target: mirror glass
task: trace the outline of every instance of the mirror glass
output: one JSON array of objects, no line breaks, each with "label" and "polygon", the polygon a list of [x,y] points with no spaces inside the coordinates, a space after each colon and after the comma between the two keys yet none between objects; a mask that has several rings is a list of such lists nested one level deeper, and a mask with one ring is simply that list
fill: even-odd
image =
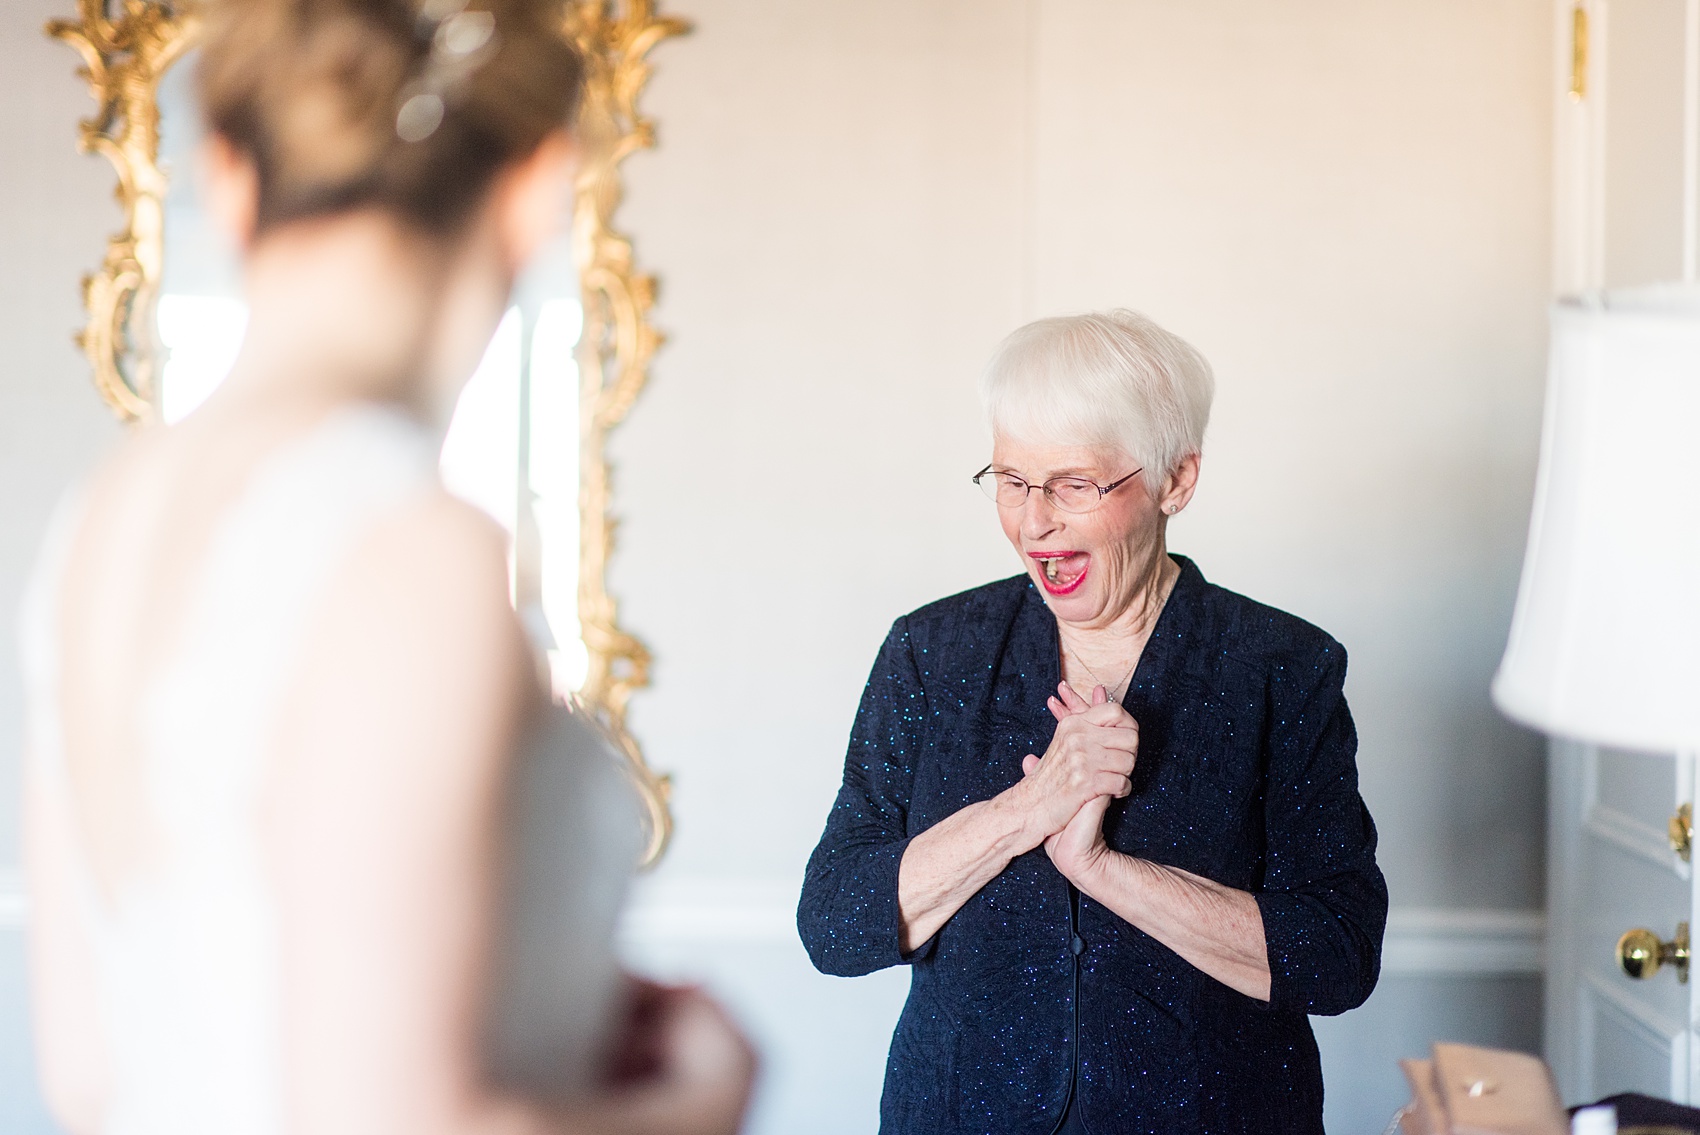
[{"label": "mirror glass", "polygon": [[[585,681],[589,660],[578,617],[579,564],[580,382],[575,352],[583,323],[583,311],[563,202],[563,232],[527,270],[481,364],[463,391],[444,440],[440,467],[448,489],[488,513],[510,536],[510,594],[534,638],[546,649],[557,694],[578,691]],[[236,358],[246,321],[236,252],[205,210],[195,164],[203,132],[194,97],[194,52],[166,72],[159,85],[160,165],[170,184],[165,204],[165,250],[155,329],[163,365],[157,395],[160,418],[169,424],[190,415],[223,380]]]}]

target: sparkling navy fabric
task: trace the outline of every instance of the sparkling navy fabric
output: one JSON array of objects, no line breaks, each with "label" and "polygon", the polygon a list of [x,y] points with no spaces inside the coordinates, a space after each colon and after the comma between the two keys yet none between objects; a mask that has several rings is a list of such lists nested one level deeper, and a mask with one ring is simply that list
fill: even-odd
[{"label": "sparkling navy fabric", "polygon": [[1055,726],[1044,701],[1060,679],[1057,623],[1026,576],[999,581],[929,605],[897,621],[877,658],[852,732],[841,791],[808,866],[797,918],[801,937],[817,968],[850,977],[898,964],[912,965],[912,988],[892,1040],[881,1107],[882,1135],[1048,1135],[1057,1127],[1073,1083],[1079,1116],[1089,1133],[1321,1133],[1322,1080],[1308,1014],[1338,1014],[1364,1002],[1377,981],[1388,894],[1375,860],[1376,830],[1357,790],[1355,729],[1343,696],[1346,654],[1333,638],[1301,620],[1208,583],[1191,561],[1176,556],[1182,572],[1157,623],[1123,702],[1142,730],[1132,793],[1107,812],[1105,838],[1118,851],[1178,867],[1255,894],[1263,919],[1272,978],[1271,1002],[1250,999],[1222,985],[1087,896],[1078,901],[1079,954],[1071,950],[1070,888],[1039,848],[1016,859],[915,952],[900,952],[897,901],[898,866],[910,839],[968,804],[990,798],[1018,781],[1022,756],[1045,751]]}]

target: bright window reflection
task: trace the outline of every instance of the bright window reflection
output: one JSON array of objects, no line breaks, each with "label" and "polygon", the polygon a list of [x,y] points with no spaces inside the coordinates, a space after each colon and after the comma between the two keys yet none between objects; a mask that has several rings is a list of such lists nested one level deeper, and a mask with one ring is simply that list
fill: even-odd
[{"label": "bright window reflection", "polygon": [[[528,375],[524,355],[524,321],[520,307],[508,309],[481,362],[461,393],[445,437],[439,464],[444,484],[453,493],[489,514],[510,535],[510,594],[547,650],[555,690],[564,693],[581,689],[589,667],[578,615],[579,551],[579,371],[574,353],[582,330],[582,306],[576,299],[558,298],[541,303],[531,337]],[[160,409],[166,423],[178,422],[199,406],[228,375],[238,353],[248,317],[243,302],[221,296],[166,294],[158,302],[158,331],[168,357],[161,376]],[[536,541],[524,537],[526,509],[535,525]],[[521,580],[535,581],[536,594],[522,594]]]},{"label": "bright window reflection", "polygon": [[588,654],[582,639],[578,613],[579,553],[579,373],[574,351],[582,332],[583,306],[575,299],[553,299],[542,304],[532,339],[530,366],[528,471],[533,511],[539,534],[541,605],[556,644],[548,653],[554,686],[559,693],[581,689],[588,669]]},{"label": "bright window reflection", "polygon": [[485,511],[512,536],[518,531],[521,362],[521,316],[518,308],[510,308],[502,320],[478,368],[462,390],[443,443],[440,464],[444,485],[454,494]]},{"label": "bright window reflection", "polygon": [[166,362],[160,378],[160,413],[166,423],[178,422],[201,404],[226,377],[235,361],[247,323],[247,309],[241,301],[221,296],[166,294],[158,300],[157,321],[159,337],[166,351]]}]

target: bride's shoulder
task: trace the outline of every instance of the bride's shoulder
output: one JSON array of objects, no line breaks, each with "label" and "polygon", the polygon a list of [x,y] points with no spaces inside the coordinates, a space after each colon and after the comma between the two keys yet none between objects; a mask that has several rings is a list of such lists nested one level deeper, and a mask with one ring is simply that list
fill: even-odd
[{"label": "bride's shoulder", "polygon": [[283,706],[302,748],[318,751],[333,780],[341,757],[411,777],[433,768],[452,779],[471,768],[499,765],[520,719],[544,696],[538,669],[522,625],[510,605],[505,536],[484,514],[439,489],[431,489],[386,514],[363,534],[333,573],[309,617],[293,683]]},{"label": "bride's shoulder", "polygon": [[495,628],[523,636],[509,601],[509,574],[506,533],[485,514],[434,483],[383,514],[353,546],[330,586],[330,602],[344,607],[347,615],[364,620],[363,611],[378,619],[405,614],[409,620],[452,624],[467,618],[483,618]]}]

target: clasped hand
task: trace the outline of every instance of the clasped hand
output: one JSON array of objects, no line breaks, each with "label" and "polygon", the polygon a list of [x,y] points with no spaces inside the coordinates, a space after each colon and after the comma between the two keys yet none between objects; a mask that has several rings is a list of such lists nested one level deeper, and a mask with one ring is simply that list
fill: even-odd
[{"label": "clasped hand", "polygon": [[1120,704],[1110,700],[1103,686],[1095,687],[1089,703],[1064,682],[1046,704],[1059,723],[1043,758],[1029,753],[1023,760],[1024,780],[1011,790],[1024,810],[1029,832],[1040,837],[1049,857],[1060,872],[1076,881],[1106,852],[1101,825],[1110,800],[1129,795],[1140,735],[1137,723]]}]

